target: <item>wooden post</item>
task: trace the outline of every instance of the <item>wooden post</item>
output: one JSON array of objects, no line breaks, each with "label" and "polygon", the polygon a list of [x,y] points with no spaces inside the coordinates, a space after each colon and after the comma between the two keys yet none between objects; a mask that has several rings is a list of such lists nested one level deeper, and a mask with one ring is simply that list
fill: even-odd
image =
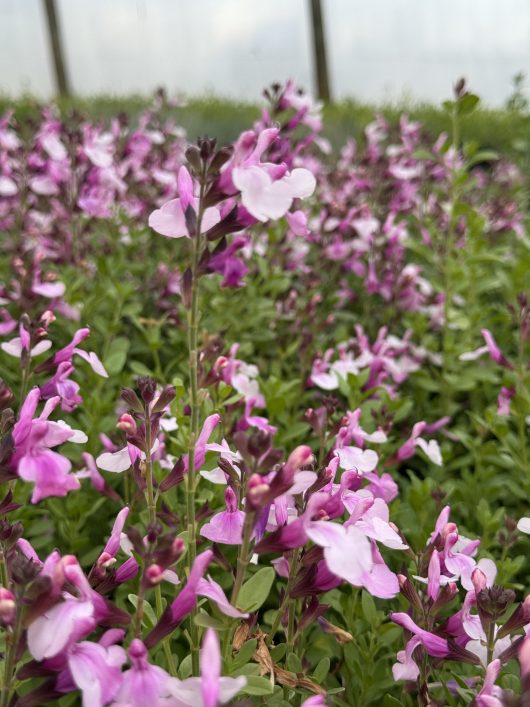
[{"label": "wooden post", "polygon": [[61,32],[56,7],[55,0],[44,0],[44,6],[48,27],[49,42],[53,57],[54,69],[57,91],[60,96],[69,96],[70,90],[67,72],[63,54],[63,49],[61,39]]},{"label": "wooden post", "polygon": [[321,0],[309,0],[310,5],[314,55],[314,69],[316,81],[316,86],[318,98],[323,101],[327,102],[331,102],[331,94],[328,71],[325,38],[324,24],[321,4]]}]

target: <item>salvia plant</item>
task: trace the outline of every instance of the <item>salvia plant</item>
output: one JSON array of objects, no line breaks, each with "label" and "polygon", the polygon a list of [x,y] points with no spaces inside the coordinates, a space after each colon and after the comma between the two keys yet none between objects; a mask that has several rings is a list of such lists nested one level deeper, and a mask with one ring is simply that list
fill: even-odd
[{"label": "salvia plant", "polygon": [[359,145],[351,138],[335,156],[324,133],[321,108],[291,82],[265,90],[267,105],[256,123],[226,147],[207,136],[190,145],[177,121],[179,109],[162,94],[135,121],[123,115],[99,124],[78,113],[62,116],[53,105],[21,117],[10,111],[0,118],[0,356],[0,598],[1,654],[0,707],[30,707],[44,704],[213,707],[220,704],[323,705],[469,705],[493,707],[530,705],[529,497],[530,310],[527,274],[530,266],[525,170],[482,145],[461,142],[461,124],[480,102],[460,80],[446,104],[448,133],[434,136],[404,114],[396,126],[377,114]]}]

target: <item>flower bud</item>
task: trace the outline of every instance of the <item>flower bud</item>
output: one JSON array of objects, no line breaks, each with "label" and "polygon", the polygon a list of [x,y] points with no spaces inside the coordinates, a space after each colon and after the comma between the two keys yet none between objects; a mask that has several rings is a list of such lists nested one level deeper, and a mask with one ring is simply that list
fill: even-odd
[{"label": "flower bud", "polygon": [[398,574],[397,576],[401,592],[406,598],[413,607],[419,611],[423,611],[422,603],[416,589],[412,583],[409,578],[402,574]]},{"label": "flower bud", "polygon": [[136,422],[132,416],[128,413],[123,413],[120,417],[117,423],[116,427],[124,432],[128,435],[133,435],[137,433],[137,427]]},{"label": "flower bud", "polygon": [[166,385],[163,389],[155,403],[152,410],[153,413],[163,412],[170,404],[174,400],[176,396],[176,388],[171,385]]},{"label": "flower bud", "polygon": [[3,587],[0,587],[0,624],[5,627],[13,625],[16,612],[16,608],[15,597],[12,592]]},{"label": "flower bud", "polygon": [[0,378],[0,410],[2,411],[9,407],[14,399],[14,395],[10,387],[6,384],[4,380]]},{"label": "flower bud", "polygon": [[140,395],[143,401],[148,404],[151,403],[155,396],[156,392],[156,381],[149,377],[142,377],[144,376],[138,378],[138,388],[140,392]]},{"label": "flower bud", "polygon": [[123,388],[121,392],[121,398],[125,401],[129,408],[136,412],[140,413],[144,411],[143,405],[138,397],[134,391],[130,388]]},{"label": "flower bud", "polygon": [[249,509],[255,510],[261,507],[263,501],[270,489],[269,484],[258,474],[252,474],[247,483],[247,494],[246,498]]},{"label": "flower bud", "polygon": [[160,566],[156,564],[152,564],[146,568],[144,575],[144,582],[148,587],[158,585],[163,579],[163,574],[164,570]]}]

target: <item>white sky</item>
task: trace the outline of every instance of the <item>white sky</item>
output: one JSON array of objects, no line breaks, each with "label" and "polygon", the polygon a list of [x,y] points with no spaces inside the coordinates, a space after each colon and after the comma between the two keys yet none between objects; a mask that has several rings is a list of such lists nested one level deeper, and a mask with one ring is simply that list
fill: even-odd
[{"label": "white sky", "polygon": [[[149,92],[161,84],[173,93],[179,91],[194,95],[208,92],[250,100],[259,100],[264,85],[291,77],[307,88],[311,82],[308,0],[56,0],[63,31],[68,70],[74,90],[80,94]],[[332,87],[337,98],[351,96],[363,100],[378,101],[409,96],[438,102],[447,97],[455,80],[465,74],[473,88],[491,105],[502,105],[511,90],[511,77],[521,69],[530,73],[530,0],[322,0],[325,14]],[[15,96],[25,90],[46,98],[53,93],[53,81],[41,0],[0,0],[0,90]]]}]

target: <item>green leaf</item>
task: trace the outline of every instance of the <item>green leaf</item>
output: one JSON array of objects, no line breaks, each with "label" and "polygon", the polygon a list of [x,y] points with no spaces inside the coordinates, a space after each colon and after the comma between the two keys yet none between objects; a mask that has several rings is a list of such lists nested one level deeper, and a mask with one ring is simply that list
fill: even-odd
[{"label": "green leaf", "polygon": [[232,669],[236,669],[248,663],[255,651],[257,646],[257,639],[251,639],[245,642],[235,657],[232,662]]},{"label": "green leaf", "polygon": [[256,572],[242,587],[237,604],[241,611],[248,612],[254,612],[261,607],[267,598],[275,578],[275,572],[273,568],[269,567],[265,567]]},{"label": "green leaf", "polygon": [[286,643],[281,643],[270,649],[270,653],[272,660],[276,663],[283,659],[286,652],[286,647],[287,649]]},{"label": "green leaf", "polygon": [[391,695],[387,693],[384,698],[383,702],[383,706],[386,707],[401,707],[402,705],[401,701],[400,701]]},{"label": "green leaf", "polygon": [[288,670],[292,672],[297,674],[303,672],[303,667],[299,657],[294,653],[290,653],[287,658],[286,662],[286,666]]},{"label": "green leaf", "polygon": [[325,679],[329,671],[330,667],[330,657],[325,657],[320,660],[315,669],[313,673],[313,679],[318,683],[322,683]]},{"label": "green leaf", "polygon": [[110,353],[105,357],[104,364],[105,367],[110,376],[120,373],[125,364],[130,344],[129,340],[123,337],[117,337],[112,343]]},{"label": "green leaf", "polygon": [[457,110],[460,115],[469,115],[475,110],[478,105],[480,101],[479,97],[473,94],[469,93],[458,99],[457,106]]},{"label": "green leaf", "polygon": [[[154,611],[148,601],[144,600],[143,605],[143,616],[142,623],[148,623],[144,620],[147,618],[152,628],[157,623],[157,619]],[[137,609],[138,601],[138,595],[130,593],[128,596],[129,601],[133,604],[134,608]]]},{"label": "green leaf", "polygon": [[368,592],[364,591],[362,593],[361,602],[363,614],[365,618],[371,626],[377,626],[379,623],[378,619],[378,615],[376,607],[372,597]]},{"label": "green leaf", "polygon": [[178,675],[180,679],[185,679],[191,676],[192,670],[192,665],[191,654],[187,654],[181,662],[178,668]]},{"label": "green leaf", "polygon": [[213,628],[217,631],[223,631],[227,630],[228,626],[224,622],[209,615],[204,612],[200,612],[194,617],[194,621],[197,626],[205,628]]},{"label": "green leaf", "polygon": [[263,677],[254,675],[246,676],[247,683],[242,689],[239,694],[245,694],[255,696],[263,696],[272,694],[273,690],[273,686],[269,680]]}]

